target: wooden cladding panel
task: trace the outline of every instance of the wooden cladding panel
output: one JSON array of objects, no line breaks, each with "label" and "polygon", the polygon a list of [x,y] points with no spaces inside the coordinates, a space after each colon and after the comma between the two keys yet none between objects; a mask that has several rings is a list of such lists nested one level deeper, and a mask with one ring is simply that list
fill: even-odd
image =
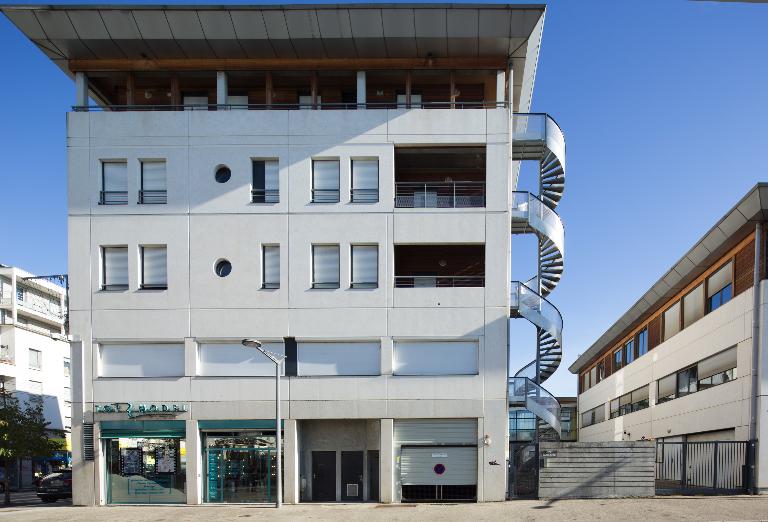
[{"label": "wooden cladding panel", "polygon": [[734,296],[740,294],[753,286],[754,268],[754,240],[750,242],[736,254],[734,261]]},{"label": "wooden cladding panel", "polygon": [[661,343],[662,333],[662,317],[663,316],[659,315],[651,321],[648,325],[648,349],[651,350],[657,346]]}]

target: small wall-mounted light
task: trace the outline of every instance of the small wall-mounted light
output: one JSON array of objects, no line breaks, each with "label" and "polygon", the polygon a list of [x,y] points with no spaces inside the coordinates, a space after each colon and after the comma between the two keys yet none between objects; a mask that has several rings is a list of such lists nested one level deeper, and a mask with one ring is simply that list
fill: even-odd
[{"label": "small wall-mounted light", "polygon": [[146,91],[145,89],[144,95],[145,99],[150,99],[153,97],[153,93],[151,89],[147,89]]},{"label": "small wall-mounted light", "polygon": [[440,259],[438,263],[440,267],[446,267],[448,264],[448,262],[444,259]]},{"label": "small wall-mounted light", "polygon": [[486,434],[485,433],[483,440],[483,445],[486,446],[490,446],[492,442],[490,435]]}]

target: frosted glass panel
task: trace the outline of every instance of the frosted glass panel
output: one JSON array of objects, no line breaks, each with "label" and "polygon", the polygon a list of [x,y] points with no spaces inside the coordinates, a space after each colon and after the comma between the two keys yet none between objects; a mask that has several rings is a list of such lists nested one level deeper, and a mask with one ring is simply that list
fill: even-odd
[{"label": "frosted glass panel", "polygon": [[313,160],[313,188],[317,190],[339,190],[339,160]]},{"label": "frosted glass panel", "polygon": [[104,162],[102,167],[103,169],[103,190],[107,192],[123,192],[127,191],[127,162]]},{"label": "frosted glass panel", "polygon": [[107,287],[120,286],[128,287],[128,251],[127,247],[103,247],[103,286]]},{"label": "frosted glass panel", "polygon": [[352,281],[353,285],[367,285],[376,286],[378,279],[378,245],[352,245]]},{"label": "frosted glass panel", "polygon": [[379,343],[355,343],[351,342],[329,343],[317,343],[307,342],[298,344],[298,374],[304,376],[343,375],[380,375],[380,348]]},{"label": "frosted glass panel", "polygon": [[374,190],[378,188],[378,160],[352,160],[352,189],[372,189]]},{"label": "frosted glass panel", "polygon": [[169,377],[184,376],[184,344],[101,344],[100,349],[99,377]]},{"label": "frosted glass panel", "polygon": [[702,317],[704,316],[705,305],[704,300],[704,285],[701,284],[683,298],[683,327],[685,328]]},{"label": "frosted glass panel", "polygon": [[725,371],[737,367],[737,355],[736,346],[699,362],[698,367],[698,379],[700,380]]},{"label": "frosted glass panel", "polygon": [[264,162],[265,174],[265,190],[279,190],[279,169],[277,160],[269,160]]},{"label": "frosted glass panel", "polygon": [[150,191],[153,190],[166,190],[166,161],[148,161],[142,163],[142,190]]},{"label": "frosted glass panel", "polygon": [[167,250],[165,246],[144,246],[142,249],[142,285],[150,287],[163,287],[167,286]]},{"label": "frosted glass panel", "polygon": [[462,341],[458,342],[444,341],[436,341],[432,342],[394,342],[394,373],[398,375],[447,375],[478,374],[478,343],[473,341]]},{"label": "frosted glass panel", "polygon": [[680,302],[678,301],[664,313],[664,340],[667,340],[680,331]]},{"label": "frosted glass panel", "polygon": [[670,396],[676,394],[676,374],[673,374],[658,380],[658,389],[657,398],[662,398]]},{"label": "frosted glass panel", "polygon": [[331,288],[339,286],[339,245],[313,245],[313,284],[317,286],[325,286]]},{"label": "frosted glass panel", "polygon": [[280,246],[263,246],[263,285],[266,287],[275,288],[279,287],[280,281]]},{"label": "frosted glass panel", "polygon": [[[199,345],[199,365],[198,374],[202,376],[275,376],[275,364],[254,348],[244,346],[239,343],[204,343]],[[263,348],[277,354],[284,355],[285,351],[283,343],[263,343]],[[284,364],[281,371],[284,376]]]}]

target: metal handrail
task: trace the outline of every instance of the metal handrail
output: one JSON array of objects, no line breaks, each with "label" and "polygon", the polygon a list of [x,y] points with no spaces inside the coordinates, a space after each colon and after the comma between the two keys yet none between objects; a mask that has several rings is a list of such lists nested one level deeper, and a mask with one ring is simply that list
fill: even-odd
[{"label": "metal handrail", "polygon": [[447,101],[428,101],[405,103],[398,103],[397,101],[385,102],[346,103],[342,102],[321,102],[314,105],[309,104],[291,103],[228,104],[185,104],[150,105],[136,104],[84,105],[71,106],[74,112],[84,112],[95,111],[99,112],[148,111],[221,110],[323,110],[390,109],[440,108],[451,109],[469,109],[474,108],[487,109],[508,108],[508,101]]},{"label": "metal handrail", "polygon": [[99,200],[99,205],[128,205],[128,191],[105,191],[101,190]]},{"label": "metal handrail", "polygon": [[561,406],[556,397],[547,390],[530,378],[523,376],[508,377],[508,402],[511,404],[525,404],[527,409],[546,422],[556,430],[559,437],[561,430],[561,422],[560,418]]},{"label": "metal handrail", "polygon": [[542,234],[552,241],[559,251],[561,256],[564,254],[564,225],[559,214],[548,205],[538,196],[532,193],[523,191],[516,191],[512,193],[511,212],[513,221],[524,219],[533,229]]},{"label": "metal handrail", "polygon": [[395,276],[395,288],[415,288],[419,287],[432,288],[471,287],[483,287],[485,282],[484,276]]},{"label": "metal handrail", "polygon": [[[511,281],[510,296],[511,300],[510,307],[514,308],[518,308],[520,303],[525,303],[528,307],[543,313],[544,309],[554,311],[557,315],[557,321],[562,330],[563,320],[560,311],[547,299],[542,296],[525,284],[519,281]],[[535,305],[531,303],[537,303]]]},{"label": "metal handrail", "polygon": [[456,181],[452,182],[395,182],[395,208],[481,208],[485,206],[485,182],[463,181]]},{"label": "metal handrail", "polygon": [[279,203],[279,189],[251,189],[251,203]]},{"label": "metal handrail", "polygon": [[139,190],[138,204],[167,204],[167,190],[143,190]]},{"label": "metal handrail", "polygon": [[377,203],[379,200],[379,189],[358,189],[352,188],[350,191],[350,201],[354,203]]},{"label": "metal handrail", "polygon": [[340,202],[340,189],[312,189],[312,203],[336,203]]}]

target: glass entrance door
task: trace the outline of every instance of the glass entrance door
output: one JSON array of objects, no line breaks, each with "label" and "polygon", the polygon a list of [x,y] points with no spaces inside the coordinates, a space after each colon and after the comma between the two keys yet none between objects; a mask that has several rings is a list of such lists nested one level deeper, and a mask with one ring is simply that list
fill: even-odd
[{"label": "glass entrance door", "polygon": [[233,434],[207,434],[204,458],[206,471],[205,486],[205,501],[212,503],[267,503],[275,501],[276,489],[276,459],[274,433],[266,434],[250,432]]}]

